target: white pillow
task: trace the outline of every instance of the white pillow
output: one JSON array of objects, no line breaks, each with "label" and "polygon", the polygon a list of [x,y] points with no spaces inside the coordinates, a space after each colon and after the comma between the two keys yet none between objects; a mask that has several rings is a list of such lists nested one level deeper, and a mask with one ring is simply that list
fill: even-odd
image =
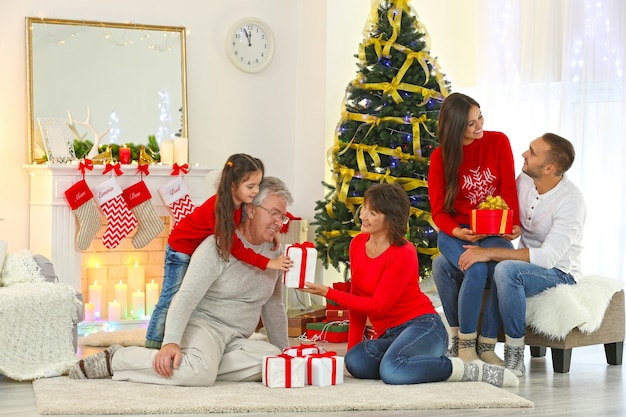
[{"label": "white pillow", "polygon": [[45,279],[41,273],[41,269],[35,260],[32,253],[28,250],[24,249],[15,254],[7,254],[0,276],[0,285],[7,286],[17,283],[26,282],[45,282]]}]

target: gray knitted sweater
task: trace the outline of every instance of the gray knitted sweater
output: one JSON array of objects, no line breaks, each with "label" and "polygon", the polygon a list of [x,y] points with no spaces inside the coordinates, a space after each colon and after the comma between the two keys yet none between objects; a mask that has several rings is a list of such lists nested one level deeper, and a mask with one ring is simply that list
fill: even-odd
[{"label": "gray knitted sweater", "polygon": [[[217,322],[232,328],[237,336],[248,338],[253,334],[261,316],[270,342],[281,349],[289,346],[287,334],[287,318],[282,293],[282,272],[268,269],[264,271],[237,259],[231,255],[228,263],[219,257],[214,236],[208,236],[192,254],[189,266],[178,293],[174,296],[167,315],[163,344],[172,343],[180,345],[187,324],[192,317],[195,322],[201,321],[210,326],[212,322]],[[266,242],[260,245],[251,245],[237,232],[244,245],[271,259],[280,255],[282,250],[271,251],[272,243]]]}]

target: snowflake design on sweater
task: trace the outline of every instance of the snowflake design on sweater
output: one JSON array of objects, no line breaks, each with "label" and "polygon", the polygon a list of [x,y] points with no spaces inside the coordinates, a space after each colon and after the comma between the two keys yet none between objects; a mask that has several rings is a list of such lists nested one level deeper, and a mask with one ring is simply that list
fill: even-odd
[{"label": "snowflake design on sweater", "polygon": [[461,187],[463,190],[467,190],[466,198],[469,199],[472,205],[477,205],[484,200],[487,196],[492,195],[496,192],[496,187],[494,183],[496,179],[496,176],[492,174],[491,169],[481,170],[480,166],[475,169],[470,169],[470,175],[463,175],[463,183]]}]

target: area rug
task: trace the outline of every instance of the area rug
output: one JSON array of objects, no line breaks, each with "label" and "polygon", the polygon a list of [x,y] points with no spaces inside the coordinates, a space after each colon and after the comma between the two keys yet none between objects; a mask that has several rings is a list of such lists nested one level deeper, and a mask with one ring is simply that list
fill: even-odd
[{"label": "area rug", "polygon": [[461,383],[446,382],[398,386],[386,385],[379,381],[355,379],[351,377],[344,377],[344,384],[324,387],[309,386],[289,389],[267,388],[259,382],[218,382],[214,387],[179,387],[144,384],[109,380],[72,380],[67,377],[58,377],[32,381],[39,414],[50,415],[164,414],[242,413],[283,412],[321,412],[383,410],[456,409],[504,408],[533,408],[535,403],[507,391],[481,382]]}]

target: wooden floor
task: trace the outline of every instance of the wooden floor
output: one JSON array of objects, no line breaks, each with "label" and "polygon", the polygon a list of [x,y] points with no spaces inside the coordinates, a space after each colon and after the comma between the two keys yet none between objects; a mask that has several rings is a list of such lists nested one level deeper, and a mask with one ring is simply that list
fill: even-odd
[{"label": "wooden floor", "polygon": [[[527,375],[520,379],[520,386],[509,391],[533,401],[535,405],[534,409],[453,410],[431,411],[347,412],[323,413],[323,417],[393,417],[478,415],[483,416],[514,416],[512,415],[585,417],[592,416],[626,416],[626,380],[622,366],[610,366],[606,364],[603,346],[593,346],[573,349],[571,371],[566,374],[553,374],[549,350],[545,358],[531,358],[527,347],[526,356]],[[33,390],[30,382],[20,382],[8,379],[0,375],[0,417],[30,417],[39,416],[36,410]],[[290,413],[279,416],[304,417],[322,417],[321,413]],[[250,417],[254,414],[222,414],[226,417],[245,416]],[[81,350],[78,355],[92,353],[88,350]],[[502,354],[500,345],[497,352]],[[195,414],[183,416],[198,416]]]}]

